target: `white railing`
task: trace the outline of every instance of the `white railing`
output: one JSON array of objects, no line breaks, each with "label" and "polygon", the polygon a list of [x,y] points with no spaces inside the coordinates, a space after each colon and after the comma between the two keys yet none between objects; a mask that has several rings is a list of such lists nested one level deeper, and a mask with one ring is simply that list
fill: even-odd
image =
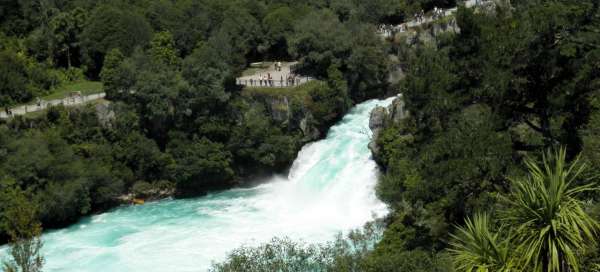
[{"label": "white railing", "polygon": [[46,100],[48,101],[42,100],[35,104],[23,105],[11,108],[6,108],[0,109],[0,119],[4,119],[15,116],[19,115],[23,115],[27,113],[40,111],[48,108],[52,106],[62,105],[67,106],[74,106],[83,104],[92,101],[100,99],[105,97],[105,93],[97,93],[99,94],[94,94],[82,96],[80,95],[75,95],[60,99]]}]

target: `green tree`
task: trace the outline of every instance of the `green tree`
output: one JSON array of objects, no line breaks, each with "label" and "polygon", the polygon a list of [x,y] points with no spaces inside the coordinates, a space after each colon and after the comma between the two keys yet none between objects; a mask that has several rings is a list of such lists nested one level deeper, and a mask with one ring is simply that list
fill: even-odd
[{"label": "green tree", "polygon": [[106,93],[109,99],[116,99],[123,87],[121,82],[122,82],[121,78],[124,74],[128,76],[130,74],[124,72],[125,69],[120,67],[121,63],[124,61],[125,57],[118,48],[113,48],[106,55],[100,76]]},{"label": "green tree", "polygon": [[[596,93],[595,95],[590,98],[590,105],[592,106],[589,120],[585,127],[580,133],[582,138],[583,146],[583,158],[587,161],[589,165],[600,165],[600,93]],[[591,170],[595,172],[595,174],[600,176],[600,169],[597,167],[592,167]]]},{"label": "green tree", "polygon": [[171,66],[176,66],[180,61],[177,50],[175,47],[175,43],[173,39],[173,35],[167,31],[165,31],[156,33],[150,43],[149,55],[155,60],[159,61]]},{"label": "green tree", "polygon": [[10,239],[9,246],[9,252],[12,258],[11,260],[3,260],[2,266],[4,271],[9,272],[39,272],[42,270],[44,259],[40,252],[43,245],[40,236],[42,232],[41,224],[37,221],[37,207],[32,203],[21,189],[10,184],[6,181],[0,182],[2,191],[0,193],[0,200],[2,200],[4,208],[0,217],[2,219],[0,227],[9,234]]},{"label": "green tree", "polygon": [[226,186],[226,182],[230,182],[234,174],[231,168],[231,154],[225,150],[223,145],[212,142],[206,138],[190,141],[177,137],[168,144],[167,151],[173,157],[175,164],[171,167],[179,194],[196,194],[202,192],[208,188],[213,187],[217,188]]},{"label": "green tree", "polygon": [[[50,26],[54,39],[54,47],[62,54],[66,54],[67,63],[67,67],[71,68],[73,56],[74,54],[78,54],[81,38],[80,36],[87,21],[87,14],[85,10],[81,8],[76,8],[69,12],[62,12],[53,17],[50,22]],[[80,59],[76,55],[78,63]]]},{"label": "green tree", "polygon": [[352,27],[352,37],[351,41],[352,47],[352,52],[346,61],[347,69],[346,76],[349,88],[349,95],[356,101],[363,101],[367,99],[382,96],[387,89],[387,82],[389,75],[388,55],[381,40],[377,37],[373,28],[367,25],[356,25]]},{"label": "green tree", "polygon": [[316,84],[309,92],[310,100],[308,107],[312,114],[321,132],[325,133],[327,128],[331,126],[336,121],[349,109],[351,103],[348,94],[348,89],[347,84],[337,66],[333,65],[328,69],[328,82]]},{"label": "green tree", "polygon": [[[233,54],[228,57],[232,66],[238,68],[246,67],[247,62],[246,58],[256,58],[258,51],[258,46],[263,38],[262,31],[259,23],[256,18],[252,16],[248,10],[237,5],[233,5],[223,13],[224,19],[218,31],[225,37],[227,41],[232,48]],[[218,44],[219,48],[224,44]]]},{"label": "green tree", "polygon": [[22,59],[12,52],[6,51],[2,51],[0,54],[0,105],[5,106],[27,101],[32,98],[32,94],[29,84],[27,67]]},{"label": "green tree", "polygon": [[231,128],[231,136],[228,143],[228,147],[234,155],[236,166],[242,169],[250,169],[254,168],[265,169],[279,170],[286,166],[293,159],[296,154],[297,148],[293,137],[285,134],[274,124],[265,113],[263,108],[259,106],[254,106],[243,111],[243,116],[238,124]]},{"label": "green tree", "polygon": [[308,68],[312,74],[324,78],[327,74],[327,69],[332,65],[344,66],[342,61],[350,56],[352,47],[351,42],[351,34],[348,30],[339,20],[337,16],[328,10],[317,10],[307,15],[295,25],[294,35],[289,38],[289,50],[290,55],[301,60]]},{"label": "green tree", "polygon": [[295,20],[298,19],[291,7],[283,6],[268,13],[265,17],[262,22],[263,27],[266,33],[266,46],[274,56],[279,58],[286,57],[288,53],[287,37],[293,33]]},{"label": "green tree", "polygon": [[91,76],[96,76],[100,73],[105,54],[114,48],[118,48],[125,55],[130,56],[136,47],[144,46],[148,44],[151,38],[152,29],[145,18],[133,11],[121,9],[114,6],[102,5],[94,10],[89,19],[88,23],[82,33],[82,50],[85,63]]}]

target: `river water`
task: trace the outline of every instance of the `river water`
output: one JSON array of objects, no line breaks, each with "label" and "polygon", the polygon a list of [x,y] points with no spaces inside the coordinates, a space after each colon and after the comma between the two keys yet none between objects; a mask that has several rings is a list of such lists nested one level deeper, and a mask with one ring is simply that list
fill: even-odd
[{"label": "river water", "polygon": [[[44,271],[141,271],[146,272],[161,271],[206,271],[214,261],[222,261],[229,251],[242,245],[255,245],[266,242],[275,236],[285,237],[306,242],[328,242],[338,233],[361,227],[364,223],[387,213],[387,207],[375,197],[374,187],[377,180],[378,171],[367,147],[370,133],[368,127],[369,113],[377,105],[388,105],[392,98],[385,100],[373,100],[357,105],[336,125],[331,128],[326,139],[303,146],[287,177],[275,176],[255,188],[234,189],[193,199],[175,200],[165,200],[144,205],[118,208],[105,213],[84,218],[78,223],[67,228],[45,233],[43,251],[46,261]],[[7,256],[4,249],[1,255]]]}]

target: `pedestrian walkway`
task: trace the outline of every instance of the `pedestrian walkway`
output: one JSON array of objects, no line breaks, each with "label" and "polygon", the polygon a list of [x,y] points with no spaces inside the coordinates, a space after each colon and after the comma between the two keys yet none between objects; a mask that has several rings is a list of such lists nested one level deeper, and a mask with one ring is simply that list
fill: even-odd
[{"label": "pedestrian walkway", "polygon": [[[416,18],[412,20],[395,26],[391,25],[383,25],[379,26],[378,31],[379,35],[385,38],[390,38],[394,37],[396,33],[406,32],[411,28],[413,28],[430,23],[440,18],[449,16],[453,14],[457,11],[457,7],[447,9],[440,9],[438,14],[434,14],[431,16],[424,16]],[[468,0],[464,1],[464,5],[468,8],[490,4],[494,2],[491,0]]]},{"label": "pedestrian walkway", "polygon": [[295,72],[294,67],[298,62],[280,62],[281,66],[279,66],[277,62],[263,70],[258,71],[251,75],[240,77],[236,79],[237,84],[248,87],[261,87],[278,88],[296,86],[304,84],[312,80],[312,77],[302,76]]},{"label": "pedestrian walkway", "polygon": [[101,99],[105,97],[105,93],[98,93],[85,96],[78,95],[74,95],[66,98],[43,101],[43,100],[36,104],[24,105],[15,107],[9,109],[9,113],[3,108],[0,112],[0,119],[5,119],[19,115],[24,115],[28,113],[40,111],[44,110],[52,106],[62,105],[67,106],[72,106],[81,105],[93,101]]}]

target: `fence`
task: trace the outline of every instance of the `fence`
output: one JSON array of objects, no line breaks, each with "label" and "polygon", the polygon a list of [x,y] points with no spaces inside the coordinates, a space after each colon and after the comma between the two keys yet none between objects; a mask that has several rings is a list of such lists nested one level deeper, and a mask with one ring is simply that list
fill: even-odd
[{"label": "fence", "polygon": [[260,87],[275,88],[279,88],[292,87],[304,84],[314,79],[310,77],[296,77],[295,79],[287,80],[280,80],[282,79],[277,80],[273,79],[271,80],[249,79],[237,79],[237,84],[248,87]]},{"label": "fence", "polygon": [[72,96],[61,99],[57,99],[45,101],[43,100],[36,104],[26,105],[10,108],[7,113],[7,109],[2,109],[0,112],[0,119],[5,119],[10,117],[19,115],[23,115],[27,113],[40,111],[48,108],[52,106],[62,105],[67,106],[71,106],[83,104],[87,102],[100,99],[105,97],[105,93],[101,93],[84,96]]}]

